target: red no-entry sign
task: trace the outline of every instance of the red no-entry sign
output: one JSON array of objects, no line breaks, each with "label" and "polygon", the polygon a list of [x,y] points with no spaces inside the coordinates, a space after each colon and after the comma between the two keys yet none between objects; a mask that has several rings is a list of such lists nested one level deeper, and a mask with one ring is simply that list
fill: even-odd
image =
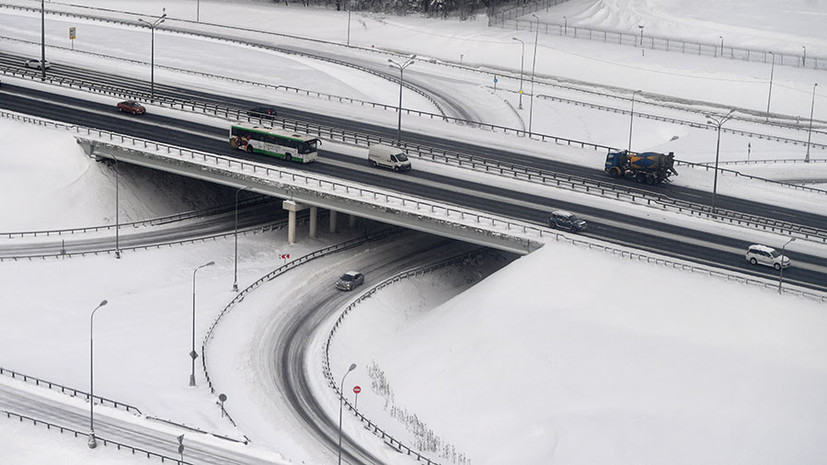
[{"label": "red no-entry sign", "polygon": [[360,386],[356,386],[353,388],[353,392],[356,394],[360,393],[361,391],[361,390]]}]

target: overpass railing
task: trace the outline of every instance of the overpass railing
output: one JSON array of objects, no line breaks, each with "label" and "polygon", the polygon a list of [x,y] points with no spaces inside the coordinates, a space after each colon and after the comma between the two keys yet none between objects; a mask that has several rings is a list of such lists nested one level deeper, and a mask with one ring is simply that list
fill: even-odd
[{"label": "overpass railing", "polygon": [[[511,178],[603,197],[616,199],[692,216],[770,231],[796,235],[803,238],[827,242],[827,231],[807,226],[721,209],[713,209],[706,205],[679,200],[660,194],[624,186],[512,164],[508,164],[412,144],[402,144],[407,152],[420,158],[448,164],[486,174],[505,175]],[[85,135],[99,142],[118,144],[143,151],[161,152],[175,158],[233,169],[246,170],[268,177],[274,177],[281,182],[288,180],[314,191],[327,189],[347,195],[355,194],[372,204],[383,198],[385,204],[394,204],[402,208],[414,207],[417,212],[427,211],[429,216],[438,215],[462,222],[472,220],[475,227],[486,224],[488,228],[502,230],[509,235],[522,229],[525,233],[532,229],[532,237],[542,237],[541,228],[448,205],[342,182],[329,177],[319,177],[296,171],[192,150],[100,130],[78,127],[0,111],[0,115],[34,123],[66,129],[80,135]],[[347,141],[349,136],[343,131],[337,133],[331,131],[326,137],[333,140]],[[790,184],[798,189],[827,194],[827,191]],[[369,138],[382,142],[382,138]],[[711,169],[705,165],[698,165],[705,169]],[[294,126],[291,130],[303,130]]]}]

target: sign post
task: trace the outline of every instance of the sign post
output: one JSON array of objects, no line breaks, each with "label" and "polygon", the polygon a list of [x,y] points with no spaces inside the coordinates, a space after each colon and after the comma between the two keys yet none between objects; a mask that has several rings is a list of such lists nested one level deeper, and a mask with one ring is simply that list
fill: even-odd
[{"label": "sign post", "polygon": [[355,393],[354,410],[356,410],[358,403],[358,395],[361,391],[361,387],[357,385],[355,387],[354,385],[353,392]]},{"label": "sign post", "polygon": [[69,30],[69,37],[71,41],[71,50],[73,50],[73,45],[74,41],[76,38],[76,27],[70,27]]}]

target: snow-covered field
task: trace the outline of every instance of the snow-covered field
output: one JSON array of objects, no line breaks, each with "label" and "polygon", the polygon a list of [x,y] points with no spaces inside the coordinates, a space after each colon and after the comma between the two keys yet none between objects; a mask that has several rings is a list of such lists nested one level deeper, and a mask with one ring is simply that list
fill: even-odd
[{"label": "snow-covered field", "polygon": [[[348,378],[346,392],[360,384],[359,410],[413,445],[416,439],[405,428],[413,415],[450,453],[433,453],[443,464],[652,463],[689,464],[820,464],[827,452],[827,347],[824,305],[715,279],[628,261],[554,242],[478,283],[480,277],[440,272],[394,285],[358,307],[334,339],[333,372],[341,376],[352,361],[359,367]],[[201,377],[197,388],[188,387],[192,269],[213,259],[217,265],[198,272],[198,334],[203,332],[232,297],[233,243],[228,240],[161,250],[57,261],[0,263],[5,298],[0,313],[0,366],[84,389],[88,382],[88,314],[104,298],[110,302],[95,315],[96,393],[140,406],[144,413],[234,437],[246,434],[254,439],[249,448],[294,463],[331,463],[336,457],[298,433],[288,414],[266,411],[258,387],[243,385],[256,356],[251,341],[215,341],[221,348],[220,372],[211,374],[228,396],[227,408],[241,427],[236,431],[221,416]],[[5,121],[0,122],[0,231],[113,223],[112,170],[87,159],[69,136]],[[643,91],[635,111],[666,112],[648,104],[645,95],[663,94],[761,112],[767,107],[767,65],[653,52],[541,35],[536,73]],[[630,30],[642,23],[653,33],[690,37],[704,34],[753,47],[769,44],[792,51],[805,44],[809,53],[827,55],[824,2],[712,2],[575,0],[536,14],[545,20]],[[462,22],[353,13],[351,45],[429,56],[470,66],[519,69],[519,45],[511,36],[523,38],[529,58],[534,34],[487,28],[485,18]],[[222,64],[225,44],[157,33],[156,63],[395,104],[399,87],[305,60],[271,53],[232,50],[249,58],[230,70]],[[200,20],[341,42],[346,38],[346,13],[256,2],[200,2]],[[14,464],[134,463],[145,460],[106,448],[89,451],[83,441],[13,421],[0,421],[0,459]],[[536,99],[532,112],[536,131],[624,147],[629,133],[628,115],[603,114]],[[75,50],[100,52],[145,61],[147,51],[130,45],[147,35],[143,30],[48,18],[46,39],[67,47],[66,27],[79,25]],[[495,94],[488,75],[446,72],[459,92],[475,96],[475,110],[490,121],[514,127],[528,123],[528,105],[516,111],[518,81],[502,78]],[[249,283],[283,263],[279,254],[302,255],[348,236],[346,232],[288,245],[283,234],[244,236],[239,241],[239,283]],[[121,174],[122,218],[139,219],[200,206],[183,187]],[[646,120],[635,121],[635,148],[674,151],[687,161],[712,161],[716,133]],[[308,276],[331,280],[343,263],[366,263],[368,256],[307,265],[300,276],[281,277],[258,290],[227,323],[235,336],[254,333],[269,309],[260,303],[279,298]],[[343,115],[351,114],[394,127],[396,114],[338,105],[159,70],[155,78]],[[813,88],[825,72],[776,66],[772,111],[807,119]],[[803,158],[804,147],[723,135],[721,160],[745,160],[748,142],[753,159]],[[164,6],[170,17],[195,20],[194,2],[86,1],[82,4],[158,15]],[[1,11],[2,35],[37,40],[40,17]],[[826,179],[824,163],[757,166],[765,177]],[[148,68],[51,49],[49,59],[109,70],[120,67],[144,74]],[[767,191],[786,205],[825,212],[823,197]],[[718,192],[754,197],[765,191],[721,178]],[[0,40],[0,50],[37,55],[37,46]],[[344,417],[347,434],[376,443],[353,417]],[[579,156],[548,144],[529,144],[533,151],[566,158]],[[815,120],[825,120],[827,101],[821,83],[815,96]],[[334,417],[338,401],[319,378],[316,387]],[[704,187],[711,182],[701,173],[686,174],[675,181]],[[222,198],[201,186],[192,187],[205,204]],[[427,102],[406,94],[406,106],[432,111]],[[799,246],[825,255],[824,247],[797,241],[790,246],[792,256]],[[435,127],[406,116],[406,127]],[[408,458],[388,454],[389,463],[412,463]],[[815,150],[814,160],[827,160],[823,150]],[[543,93],[563,92],[542,86]]]}]

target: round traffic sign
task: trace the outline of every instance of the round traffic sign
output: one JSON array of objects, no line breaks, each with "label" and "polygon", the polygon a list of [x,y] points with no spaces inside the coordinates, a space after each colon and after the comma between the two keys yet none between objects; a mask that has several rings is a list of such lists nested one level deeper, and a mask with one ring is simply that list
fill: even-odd
[{"label": "round traffic sign", "polygon": [[360,386],[356,385],[358,386],[354,386],[353,391],[353,392],[357,394],[361,392],[361,390]]}]

